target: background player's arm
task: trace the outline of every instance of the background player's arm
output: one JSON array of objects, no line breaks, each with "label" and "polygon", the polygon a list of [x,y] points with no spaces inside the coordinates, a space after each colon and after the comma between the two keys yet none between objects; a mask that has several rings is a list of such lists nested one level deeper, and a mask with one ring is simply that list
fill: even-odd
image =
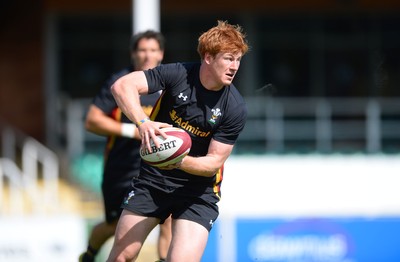
[{"label": "background player's arm", "polygon": [[214,175],[223,165],[231,153],[233,149],[233,145],[225,144],[212,139],[210,143],[207,155],[202,157],[198,157],[186,156],[180,164],[180,169],[191,174],[200,176],[204,176],[209,177]]},{"label": "background player's arm", "polygon": [[[106,136],[109,135],[114,135],[121,136],[122,132],[122,124],[110,117],[106,114],[99,108],[93,104],[89,108],[89,110],[86,117],[85,126],[87,130],[93,133]],[[140,139],[139,131],[135,130],[131,133],[133,134],[135,139]],[[135,129],[136,127],[132,127]]]}]

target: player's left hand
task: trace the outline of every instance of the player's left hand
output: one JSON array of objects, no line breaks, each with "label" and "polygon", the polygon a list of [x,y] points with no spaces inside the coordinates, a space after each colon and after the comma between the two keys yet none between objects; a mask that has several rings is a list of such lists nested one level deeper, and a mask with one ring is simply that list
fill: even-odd
[{"label": "player's left hand", "polygon": [[157,135],[161,135],[162,137],[167,138],[167,136],[162,130],[162,128],[167,127],[172,127],[172,125],[166,123],[154,121],[149,120],[143,123],[138,127],[141,138],[141,141],[142,147],[147,148],[151,153],[151,148],[150,141],[152,140],[156,147],[160,147],[160,144],[156,138]]}]

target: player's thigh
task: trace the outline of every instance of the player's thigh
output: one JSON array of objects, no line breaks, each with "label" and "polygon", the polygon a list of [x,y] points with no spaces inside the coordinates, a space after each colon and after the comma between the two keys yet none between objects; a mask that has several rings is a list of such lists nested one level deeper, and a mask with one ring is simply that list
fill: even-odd
[{"label": "player's thigh", "polygon": [[175,261],[196,262],[200,261],[206,246],[209,233],[207,229],[203,226],[195,222],[189,220],[183,219],[173,219],[172,224],[172,239],[170,249],[169,257],[168,261]]},{"label": "player's thigh", "polygon": [[159,219],[151,217],[146,217],[138,215],[130,211],[124,210],[122,213],[118,223],[115,235],[114,247],[113,248],[116,253],[120,253],[122,252],[130,255],[136,256],[140,250],[144,242],[148,235],[155,226],[159,223]]}]

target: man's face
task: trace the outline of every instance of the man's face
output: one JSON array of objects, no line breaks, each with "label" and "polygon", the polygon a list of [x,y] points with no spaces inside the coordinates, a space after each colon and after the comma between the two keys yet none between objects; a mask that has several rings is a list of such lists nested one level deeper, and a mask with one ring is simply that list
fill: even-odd
[{"label": "man's face", "polygon": [[151,38],[147,39],[148,38],[143,38],[138,42],[138,46],[137,50],[131,53],[131,58],[133,62],[135,70],[145,70],[153,68],[160,64],[163,58],[163,52],[160,48],[159,44],[156,40]]},{"label": "man's face", "polygon": [[234,54],[232,53],[226,53],[222,52],[213,57],[209,57],[209,64],[211,67],[211,71],[215,79],[214,81],[223,86],[229,85],[232,83],[233,79],[239,68],[242,55],[241,53]]}]

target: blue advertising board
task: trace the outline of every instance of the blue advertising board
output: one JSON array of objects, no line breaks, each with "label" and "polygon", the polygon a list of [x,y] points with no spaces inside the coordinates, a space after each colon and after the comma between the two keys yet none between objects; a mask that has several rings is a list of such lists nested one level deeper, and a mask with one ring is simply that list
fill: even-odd
[{"label": "blue advertising board", "polygon": [[[237,218],[233,226],[235,243],[233,248],[218,242],[225,237],[218,237],[224,221],[220,221],[211,233],[207,248],[202,261],[231,262],[318,262],[396,262],[400,261],[400,218],[377,218],[373,219],[361,218],[311,218],[283,219]],[[218,255],[223,247],[233,254],[225,260],[223,256]]]},{"label": "blue advertising board", "polygon": [[217,222],[213,224],[213,228],[210,232],[207,245],[201,261],[204,262],[214,262],[218,261],[218,256],[219,240],[218,236],[220,231],[219,228],[219,220],[217,220]]}]

